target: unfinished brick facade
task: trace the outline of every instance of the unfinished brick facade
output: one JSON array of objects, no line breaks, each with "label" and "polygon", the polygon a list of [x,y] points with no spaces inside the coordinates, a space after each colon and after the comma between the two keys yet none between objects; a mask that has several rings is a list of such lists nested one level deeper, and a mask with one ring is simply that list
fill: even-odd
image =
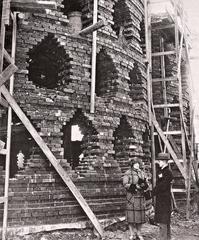
[{"label": "unfinished brick facade", "polygon": [[[98,31],[97,48],[96,92],[95,113],[90,114],[91,70],[91,59],[92,39],[91,35],[83,37],[73,34],[77,26],[73,26],[69,18],[70,11],[81,12],[82,28],[86,27],[92,23],[93,0],[82,1],[67,1],[57,0],[59,6],[57,10],[46,13],[27,13],[18,20],[16,64],[19,69],[15,77],[14,97],[18,103],[50,148],[59,162],[63,166],[87,201],[91,208],[98,217],[105,219],[123,215],[125,208],[125,192],[121,181],[122,173],[128,168],[129,158],[140,158],[146,165],[150,166],[150,157],[148,131],[148,121],[145,65],[141,45],[140,26],[143,19],[144,9],[143,0],[99,0],[99,6],[98,19],[106,20],[109,24]],[[25,164],[24,169],[16,170],[14,176],[10,181],[10,191],[8,221],[10,226],[37,225],[52,224],[74,222],[87,219],[86,215],[60,178],[23,127],[14,125],[12,131],[22,132],[29,137],[23,139],[21,134],[20,144],[13,142],[16,146],[16,153],[20,150],[25,154]],[[81,141],[70,141],[71,129],[73,125],[78,125],[83,137]],[[16,159],[16,155],[11,159],[13,166]],[[0,116],[4,116],[3,109]],[[3,184],[0,191],[3,192]]]}]

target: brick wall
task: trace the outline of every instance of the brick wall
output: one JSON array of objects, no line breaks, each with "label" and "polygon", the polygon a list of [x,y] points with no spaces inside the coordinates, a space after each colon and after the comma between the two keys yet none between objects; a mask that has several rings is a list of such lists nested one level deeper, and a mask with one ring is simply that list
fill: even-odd
[{"label": "brick wall", "polygon": [[[108,0],[99,2],[99,10],[98,19],[105,19],[109,24],[98,31],[97,46],[97,76],[95,114],[90,114],[91,57],[92,35],[82,37],[72,35],[73,30],[67,15],[71,8],[82,12],[83,27],[90,24],[90,13],[92,14],[92,1],[88,1],[86,6],[82,2],[78,2],[79,9],[69,1],[63,2],[59,0],[59,10],[43,14],[25,14],[24,19],[20,19],[18,23],[16,62],[19,69],[15,77],[15,87],[14,96],[16,100],[52,151],[60,163],[71,177],[98,217],[105,218],[124,214],[124,206],[125,192],[121,184],[122,173],[128,168],[129,158],[140,158],[148,167],[150,163],[150,157],[148,133],[148,122],[145,67],[140,42],[140,24],[143,18],[143,0],[132,0],[118,1]],[[33,141],[29,151],[29,157],[25,156],[25,167],[18,171],[10,182],[9,217],[9,225],[23,225],[70,222],[86,219],[85,215],[72,195]],[[84,134],[82,146],[84,156],[75,169],[71,165],[70,161],[67,157],[64,137],[67,131],[67,126],[77,122]],[[118,35],[119,21],[114,22],[114,11],[118,11],[121,5],[125,13],[126,20],[120,24],[125,28]],[[136,147],[132,150],[132,145]]]}]

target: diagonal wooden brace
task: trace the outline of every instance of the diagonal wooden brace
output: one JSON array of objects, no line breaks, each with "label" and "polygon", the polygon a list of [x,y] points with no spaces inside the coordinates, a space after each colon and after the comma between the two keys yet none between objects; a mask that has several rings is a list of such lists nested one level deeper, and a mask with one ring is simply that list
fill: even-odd
[{"label": "diagonal wooden brace", "polygon": [[2,99],[1,92],[0,90],[0,105],[6,108],[10,107],[9,106],[9,105],[5,99],[3,97]]},{"label": "diagonal wooden brace", "polygon": [[11,64],[0,74],[0,87],[16,72],[18,68],[15,66],[17,65]]},{"label": "diagonal wooden brace", "polygon": [[5,86],[6,85],[2,85],[1,90],[1,91],[5,98],[6,99],[13,110],[22,122],[33,138],[45,155],[51,163],[60,176],[72,193],[86,214],[93,224],[95,228],[100,235],[101,237],[103,234],[103,230],[98,220],[84,198],[83,197],[80,192],[72,181],[69,176],[59,163],[47,145],[33,126],[14,99]]},{"label": "diagonal wooden brace", "polygon": [[187,178],[186,175],[185,169],[181,163],[180,162],[176,154],[173,149],[168,140],[165,136],[159,125],[159,124],[155,118],[156,117],[152,116],[152,120],[153,124],[162,140],[167,148],[168,151],[172,157],[177,166],[185,180]]}]

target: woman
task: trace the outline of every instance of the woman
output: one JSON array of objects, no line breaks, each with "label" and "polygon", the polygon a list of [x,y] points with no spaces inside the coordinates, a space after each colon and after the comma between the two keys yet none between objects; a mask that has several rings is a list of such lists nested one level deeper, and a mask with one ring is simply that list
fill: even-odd
[{"label": "woman", "polygon": [[138,159],[133,159],[131,162],[131,169],[125,172],[125,174],[123,178],[123,184],[127,191],[127,197],[126,214],[126,218],[129,226],[130,236],[130,240],[137,239],[143,240],[143,238],[141,235],[141,228],[142,224],[146,222],[146,203],[144,195],[144,191],[148,188],[148,183],[147,185],[146,180],[145,173],[140,169],[142,162]]}]

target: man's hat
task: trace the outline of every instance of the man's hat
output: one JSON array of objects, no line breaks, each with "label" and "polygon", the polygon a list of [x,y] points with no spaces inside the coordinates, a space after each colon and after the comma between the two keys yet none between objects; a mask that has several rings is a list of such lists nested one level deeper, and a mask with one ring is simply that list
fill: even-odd
[{"label": "man's hat", "polygon": [[164,153],[162,152],[158,154],[156,160],[166,160],[166,161],[170,160],[170,154],[168,153]]}]

